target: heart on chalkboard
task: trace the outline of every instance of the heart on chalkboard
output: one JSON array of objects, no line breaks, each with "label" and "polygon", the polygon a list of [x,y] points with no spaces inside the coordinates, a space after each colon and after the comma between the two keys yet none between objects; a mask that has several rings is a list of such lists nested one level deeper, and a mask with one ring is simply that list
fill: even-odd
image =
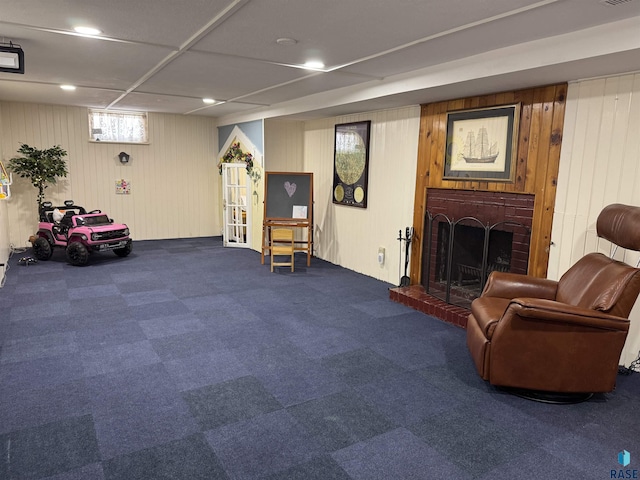
[{"label": "heart on chalkboard", "polygon": [[284,187],[289,197],[292,197],[294,194],[297,188],[297,187],[296,183],[291,183],[288,181],[287,180],[284,184]]}]

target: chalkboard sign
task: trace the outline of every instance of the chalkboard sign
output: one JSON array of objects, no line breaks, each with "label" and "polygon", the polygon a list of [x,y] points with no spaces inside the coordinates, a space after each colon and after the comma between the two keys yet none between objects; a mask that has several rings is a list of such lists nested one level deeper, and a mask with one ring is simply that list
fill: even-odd
[{"label": "chalkboard sign", "polygon": [[312,222],[313,195],[313,173],[265,172],[265,221],[284,220],[302,222]]}]

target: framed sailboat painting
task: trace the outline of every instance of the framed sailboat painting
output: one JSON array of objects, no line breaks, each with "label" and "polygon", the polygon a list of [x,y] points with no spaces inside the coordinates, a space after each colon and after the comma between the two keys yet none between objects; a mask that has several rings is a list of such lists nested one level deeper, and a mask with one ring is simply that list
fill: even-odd
[{"label": "framed sailboat painting", "polygon": [[517,156],[517,141],[520,112],[520,103],[516,104],[469,110],[447,112],[446,147],[443,180],[470,180],[508,182],[513,182],[515,173],[515,160]]}]

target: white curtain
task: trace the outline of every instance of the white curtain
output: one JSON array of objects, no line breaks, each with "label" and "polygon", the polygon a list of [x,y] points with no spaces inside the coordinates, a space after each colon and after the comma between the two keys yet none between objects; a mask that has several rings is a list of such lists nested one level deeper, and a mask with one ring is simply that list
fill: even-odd
[{"label": "white curtain", "polygon": [[92,139],[98,141],[144,143],[148,143],[147,117],[146,113],[125,112],[114,112],[89,110],[89,118],[90,130]]}]

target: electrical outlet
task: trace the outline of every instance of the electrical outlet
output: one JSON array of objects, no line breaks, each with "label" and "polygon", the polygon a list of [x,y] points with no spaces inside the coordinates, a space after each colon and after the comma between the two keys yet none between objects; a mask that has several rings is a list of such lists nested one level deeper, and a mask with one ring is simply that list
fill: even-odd
[{"label": "electrical outlet", "polygon": [[380,266],[384,265],[385,259],[385,248],[383,247],[379,247],[378,252],[378,262]]}]

